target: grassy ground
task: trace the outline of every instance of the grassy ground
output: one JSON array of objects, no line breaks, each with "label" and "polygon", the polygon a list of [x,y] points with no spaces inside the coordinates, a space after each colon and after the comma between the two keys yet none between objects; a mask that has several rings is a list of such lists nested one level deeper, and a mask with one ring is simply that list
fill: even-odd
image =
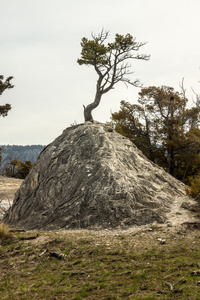
[{"label": "grassy ground", "polygon": [[[183,228],[175,230],[171,228],[151,226],[136,232],[126,231],[86,231],[82,230],[57,232],[33,232],[9,233],[4,227],[0,232],[0,299],[72,299],[76,300],[83,299],[189,299],[200,299],[200,230],[196,230]],[[65,255],[60,259],[51,255],[55,251]],[[28,240],[29,236],[33,238]]]}]

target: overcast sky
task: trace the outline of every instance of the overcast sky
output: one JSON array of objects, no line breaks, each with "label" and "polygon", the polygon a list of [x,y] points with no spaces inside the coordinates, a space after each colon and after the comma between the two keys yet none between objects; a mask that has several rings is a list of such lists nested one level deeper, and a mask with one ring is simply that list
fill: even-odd
[{"label": "overcast sky", "polygon": [[[91,38],[91,32],[97,34],[104,28],[110,31],[110,42],[114,39],[116,33],[123,34],[129,33],[135,37],[138,42],[144,41],[149,42],[140,49],[140,53],[151,54],[150,61],[132,61],[132,69],[135,73],[130,79],[139,78],[145,87],[152,85],[157,86],[165,85],[174,87],[175,90],[179,90],[179,84],[184,76],[186,92],[191,104],[192,87],[200,94],[200,23],[200,0],[139,0],[103,0],[99,1],[89,0],[0,0],[0,75],[9,76],[14,76],[13,83],[15,87],[4,92],[0,99],[0,104],[11,103],[12,109],[7,117],[0,117],[0,145],[9,144],[29,145],[34,144],[41,144],[45,145],[53,141],[67,127],[74,122],[83,123],[83,104],[87,105],[93,101],[97,76],[92,67],[80,66],[76,62],[80,56],[81,48],[80,43],[83,36]],[[113,90],[104,95],[99,106],[93,112],[94,119],[103,122],[110,120],[111,111],[118,111],[122,99],[136,104],[139,89],[131,86],[127,89],[124,84],[120,83]]]}]

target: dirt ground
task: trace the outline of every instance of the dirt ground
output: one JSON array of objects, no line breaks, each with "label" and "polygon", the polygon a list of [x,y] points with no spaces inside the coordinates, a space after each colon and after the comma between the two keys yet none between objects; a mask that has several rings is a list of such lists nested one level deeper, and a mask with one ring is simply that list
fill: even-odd
[{"label": "dirt ground", "polygon": [[3,211],[7,209],[12,203],[16,192],[19,188],[23,180],[14,178],[9,178],[4,176],[0,176],[0,220],[2,217]]},{"label": "dirt ground", "polygon": [[15,192],[18,190],[23,180],[21,179],[13,178],[9,178],[4,176],[0,176],[0,193],[1,199],[8,199],[13,200]]}]

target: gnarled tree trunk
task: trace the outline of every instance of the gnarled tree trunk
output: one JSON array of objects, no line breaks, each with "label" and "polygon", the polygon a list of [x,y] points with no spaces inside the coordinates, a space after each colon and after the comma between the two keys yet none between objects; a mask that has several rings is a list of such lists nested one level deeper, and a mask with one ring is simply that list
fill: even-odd
[{"label": "gnarled tree trunk", "polygon": [[92,111],[94,109],[99,105],[102,95],[102,93],[98,93],[97,91],[94,102],[86,106],[86,108],[83,104],[84,110],[84,116],[85,122],[88,121],[93,122]]}]

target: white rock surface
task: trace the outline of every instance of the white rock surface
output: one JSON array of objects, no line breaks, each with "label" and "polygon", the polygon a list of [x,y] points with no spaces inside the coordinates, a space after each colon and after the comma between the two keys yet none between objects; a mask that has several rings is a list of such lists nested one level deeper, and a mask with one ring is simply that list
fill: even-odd
[{"label": "white rock surface", "polygon": [[109,127],[99,123],[88,123],[67,128],[62,134],[43,150],[33,168],[23,183],[15,198],[13,205],[4,218],[5,222],[18,226],[22,226],[27,229],[109,228],[114,228],[133,225],[143,225],[155,222],[161,223],[166,222],[170,209],[175,202],[179,203],[181,197],[185,196],[185,186],[149,160],[126,138],[118,134]]}]

